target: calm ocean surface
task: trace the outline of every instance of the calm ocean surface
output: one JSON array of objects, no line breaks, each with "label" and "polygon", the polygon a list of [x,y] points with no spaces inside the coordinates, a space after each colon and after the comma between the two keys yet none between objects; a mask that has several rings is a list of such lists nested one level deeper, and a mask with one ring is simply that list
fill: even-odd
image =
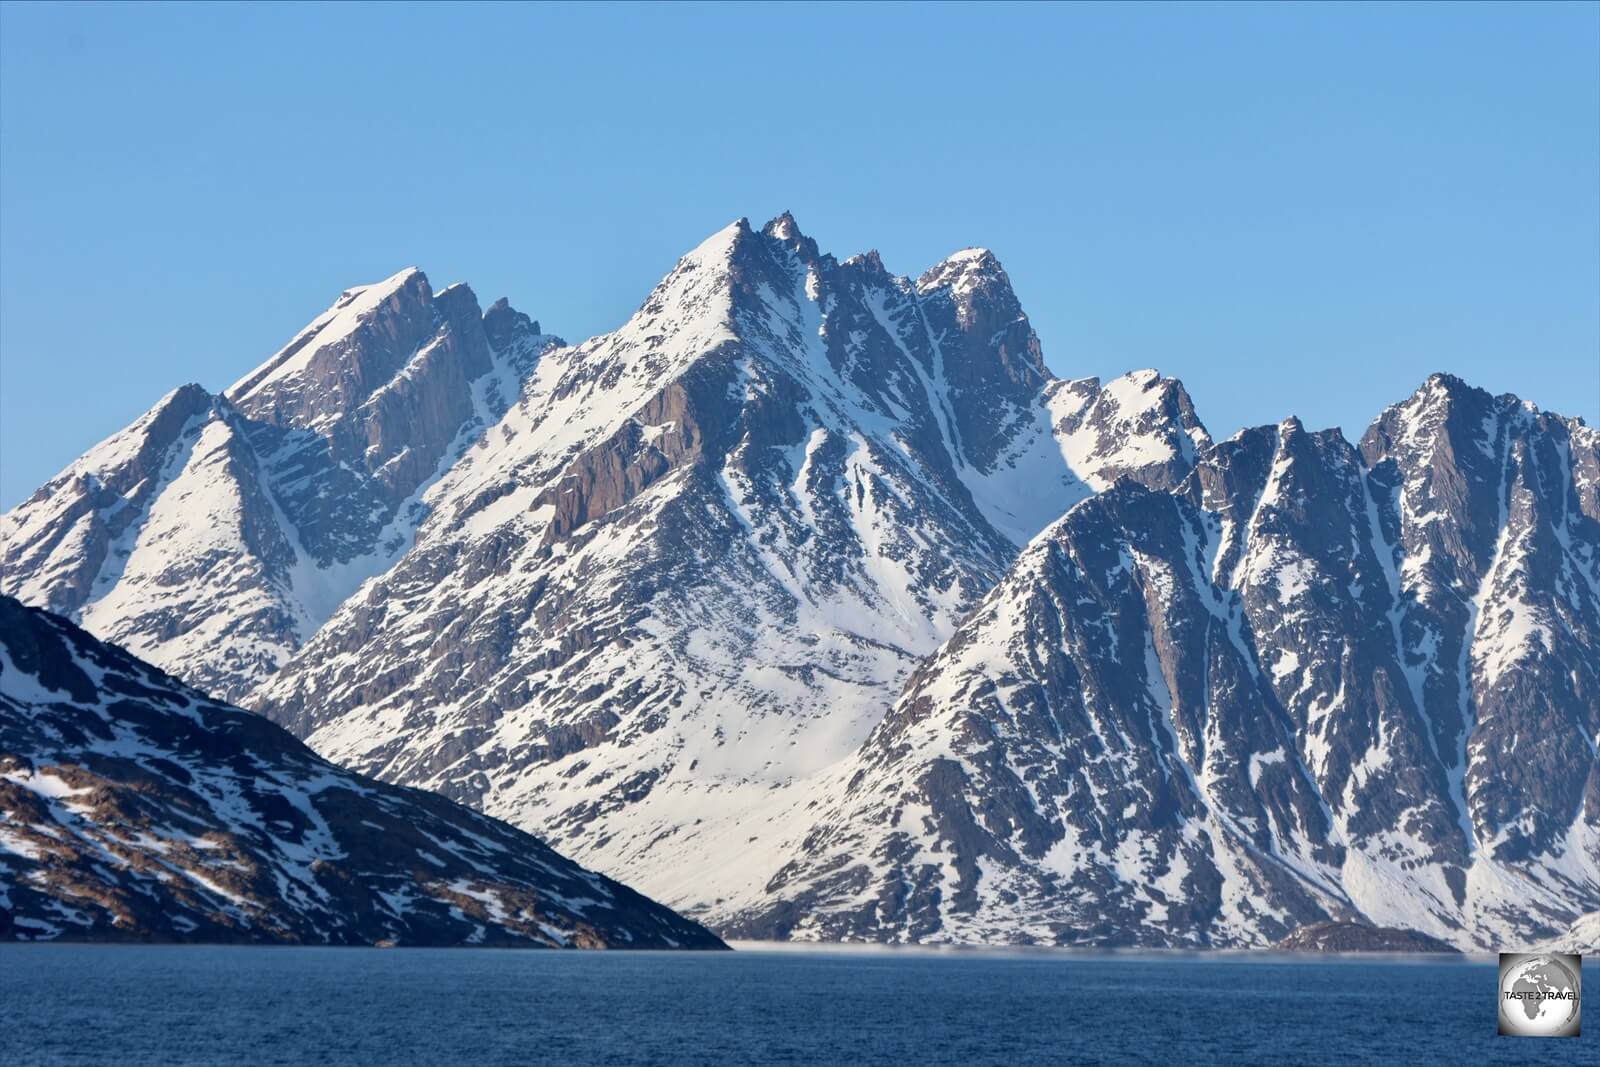
[{"label": "calm ocean surface", "polygon": [[1576,1040],[1532,1040],[1495,1037],[1495,968],[1488,962],[1245,959],[1202,955],[1135,957],[1058,953],[767,951],[709,954],[558,953],[532,951],[70,946],[0,946],[0,1064],[280,1064],[299,1063],[606,1064],[809,1063],[1014,1065],[1023,1063],[1314,1064],[1597,1063],[1595,1033]]}]

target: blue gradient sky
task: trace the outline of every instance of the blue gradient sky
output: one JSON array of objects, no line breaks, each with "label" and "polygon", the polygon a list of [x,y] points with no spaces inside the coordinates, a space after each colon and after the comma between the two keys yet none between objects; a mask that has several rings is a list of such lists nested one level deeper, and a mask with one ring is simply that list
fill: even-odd
[{"label": "blue gradient sky", "polygon": [[802,227],[840,257],[875,246],[891,269],[913,275],[955,248],[982,243],[1001,256],[1058,374],[1105,376],[1148,365],[1184,379],[1215,435],[1296,413],[1314,427],[1340,425],[1352,436],[1436,368],[1600,423],[1600,5],[1566,5],[744,8],[106,7],[7,4],[0,12],[0,506],[10,507],[87,447],[187,380],[220,390],[270,354],[345,288],[418,264],[437,285],[468,280],[485,302],[502,295],[572,341],[619,325],[681,253],[733,218],[794,211]]}]

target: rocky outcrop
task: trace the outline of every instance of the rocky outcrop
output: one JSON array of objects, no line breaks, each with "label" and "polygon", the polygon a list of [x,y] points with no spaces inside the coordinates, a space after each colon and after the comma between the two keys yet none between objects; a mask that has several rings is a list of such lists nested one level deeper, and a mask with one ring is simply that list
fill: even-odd
[{"label": "rocky outcrop", "polygon": [[1347,922],[1316,923],[1302,928],[1273,946],[1277,951],[1334,953],[1365,952],[1402,953],[1459,953],[1455,947],[1438,939],[1410,930]]},{"label": "rocky outcrop", "polygon": [[512,946],[584,948],[722,948],[708,931],[609,879],[582,869],[525,833],[426,793],[381,784],[332,766],[259,716],[221,705],[52,615],[0,597],[0,940],[76,940]]}]

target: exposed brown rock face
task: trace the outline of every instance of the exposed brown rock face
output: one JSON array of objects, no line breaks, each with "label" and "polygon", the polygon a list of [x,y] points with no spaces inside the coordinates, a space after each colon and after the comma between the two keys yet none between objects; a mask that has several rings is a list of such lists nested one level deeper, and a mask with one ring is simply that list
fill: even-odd
[{"label": "exposed brown rock face", "polygon": [[[562,477],[533,502],[535,507],[549,506],[555,510],[543,537],[547,543],[564,540],[577,529],[618,510],[673,469],[694,465],[705,453],[707,422],[701,408],[713,390],[694,390],[692,384],[680,381],[671,383],[601,445],[578,456]],[[709,424],[715,445],[723,427],[719,424],[723,411],[713,410]],[[647,439],[645,427],[662,428]]]},{"label": "exposed brown rock face", "polygon": [[530,836],[431,794],[385,785],[335,768],[263,718],[215,702],[54,616],[0,599],[0,940],[93,940],[631,948],[722,948],[708,931],[610,880],[582,869]]}]

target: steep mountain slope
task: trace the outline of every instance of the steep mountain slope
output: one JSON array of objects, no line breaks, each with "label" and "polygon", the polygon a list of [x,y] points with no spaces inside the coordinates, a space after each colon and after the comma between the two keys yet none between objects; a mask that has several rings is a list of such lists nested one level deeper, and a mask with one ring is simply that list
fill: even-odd
[{"label": "steep mountain slope", "polygon": [[1006,579],[919,670],[860,752],[815,788],[808,824],[777,849],[797,853],[767,883],[760,903],[723,905],[738,936],[1229,945],[1270,944],[1304,923],[1344,918],[1419,930],[1466,948],[1548,939],[1600,901],[1600,591],[1600,433],[1440,375],[1377,421],[1357,452],[1335,431],[1308,434],[1294,419],[1211,447],[1176,494],[1125,483],[1079,505],[1030,545]]},{"label": "steep mountain slope", "polygon": [[1266,946],[1311,923],[1410,928],[1464,947],[1546,941],[1600,902],[1600,445],[1593,429],[1439,375],[1376,421],[1359,444],[1288,421],[1212,444],[1179,383],[1144,370],[1106,382],[1053,380],[1004,270],[987,250],[963,249],[915,279],[891,275],[875,253],[836,261],[782,215],[757,231],[740,219],[685,256],[620,330],[566,348],[501,302],[482,314],[464,286],[434,292],[414,270],[348,293],[279,354],[217,398],[186,386],[0,520],[2,587],[126,641],[191,681],[261,711],[337,762],[391,782],[427,787],[540,834],[584,861],[744,936]]},{"label": "steep mountain slope", "polygon": [[906,676],[1004,572],[1021,543],[1072,503],[1126,474],[1160,487],[1179,483],[1207,438],[1180,386],[1147,371],[1108,383],[1052,381],[1000,264],[984,250],[964,250],[915,280],[890,275],[874,253],[837,262],[782,216],[758,232],[741,219],[688,254],[620,331],[545,354],[520,401],[429,494],[433,511],[404,560],[355,596],[251,703],[334,759],[382,778],[436,789],[546,835],[579,857],[642,886],[722,896],[724,878],[747,878],[738,827],[790,783],[828,766],[860,745]]},{"label": "steep mountain slope", "polygon": [[75,939],[525,945],[540,947],[721,948],[707,931],[616,883],[580,868],[526,834],[429,794],[376,783],[335,767],[260,717],[220,705],[60,618],[0,597],[0,940]]},{"label": "steep mountain slope", "polygon": [[420,271],[407,270],[380,283],[351,290],[262,367],[219,397],[193,384],[175,390],[126,430],[101,443],[0,520],[0,590],[67,616],[209,691],[235,700],[272,674],[365,578],[383,569],[403,552],[425,510],[417,496],[510,403],[550,338],[502,302],[481,314],[470,289],[456,285],[435,294]]}]

